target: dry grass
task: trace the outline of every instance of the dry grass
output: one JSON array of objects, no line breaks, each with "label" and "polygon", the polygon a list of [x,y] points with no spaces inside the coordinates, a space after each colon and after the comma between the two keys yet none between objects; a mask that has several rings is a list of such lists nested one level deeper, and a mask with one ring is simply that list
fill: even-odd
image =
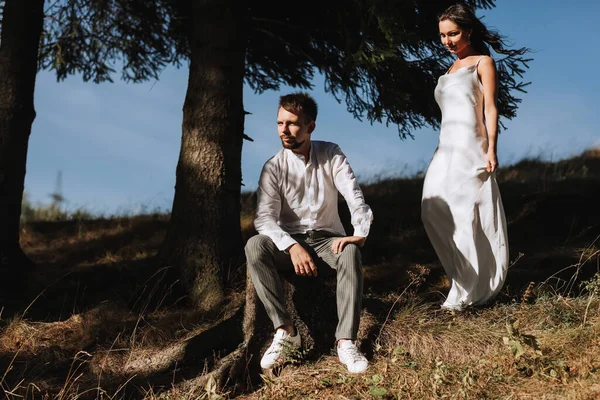
[{"label": "dry grass", "polygon": [[[528,305],[518,304],[499,306],[463,314],[452,314],[431,309],[430,305],[411,299],[406,301],[383,332],[370,369],[363,375],[348,375],[334,357],[326,356],[313,364],[299,367],[287,366],[277,378],[266,379],[264,386],[257,391],[239,399],[295,399],[299,398],[330,399],[400,398],[415,399],[449,398],[538,399],[591,399],[600,396],[600,341],[597,336],[600,325],[600,302],[592,301],[593,316],[584,324],[574,324],[565,328],[560,320],[548,321],[548,307],[552,307],[555,299],[545,298]],[[574,299],[560,299],[572,314],[582,315],[587,305],[586,297]],[[537,350],[533,347],[533,340],[540,346]]]},{"label": "dry grass", "polygon": [[[215,315],[203,314],[186,308],[171,271],[154,267],[152,261],[162,242],[168,219],[166,215],[28,223],[21,234],[23,249],[36,263],[28,309],[12,315],[5,310],[0,317],[0,388],[6,398],[209,399],[236,397],[243,399],[483,399],[600,399],[600,278],[594,275],[600,270],[600,217],[597,200],[600,196],[600,157],[592,151],[575,158],[556,163],[528,160],[503,170],[500,177],[509,226],[512,264],[505,287],[493,305],[456,314],[441,311],[439,307],[449,284],[422,228],[419,215],[422,179],[388,180],[367,185],[363,191],[377,218],[362,258],[365,264],[365,309],[361,323],[362,346],[372,362],[369,371],[360,375],[349,375],[331,352],[284,368],[276,375],[268,374],[249,391],[235,393],[200,379],[222,358],[232,353],[241,339],[241,311],[244,295],[239,272],[233,277],[227,305]],[[242,229],[245,240],[255,233],[252,227],[252,195],[243,195]],[[341,206],[342,218],[347,222],[347,209]]]}]

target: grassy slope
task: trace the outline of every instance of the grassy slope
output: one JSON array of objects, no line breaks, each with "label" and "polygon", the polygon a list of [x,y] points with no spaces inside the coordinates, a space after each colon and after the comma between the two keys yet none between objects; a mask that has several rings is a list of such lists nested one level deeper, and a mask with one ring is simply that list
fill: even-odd
[{"label": "grassy slope", "polygon": [[[377,216],[367,245],[362,252],[365,265],[365,323],[375,328],[363,347],[373,361],[368,373],[351,377],[330,353],[300,364],[287,366],[276,376],[266,376],[264,383],[242,397],[250,399],[301,398],[335,399],[352,398],[596,398],[600,396],[600,301],[600,279],[593,278],[599,268],[600,230],[600,155],[597,151],[557,163],[524,161],[498,173],[509,226],[511,265],[505,287],[493,305],[455,315],[438,310],[449,285],[420,224],[420,197],[422,178],[390,180],[364,185],[365,196]],[[243,268],[231,274],[230,303],[216,315],[201,315],[185,308],[185,300],[170,270],[153,268],[151,256],[158,250],[166,228],[167,216],[150,215],[119,219],[29,223],[23,227],[22,246],[38,266],[29,291],[15,296],[33,300],[24,315],[22,308],[16,315],[7,304],[1,319],[0,344],[0,371],[6,371],[1,385],[7,396],[66,398],[84,397],[133,398],[216,396],[213,391],[184,384],[211,367],[212,361],[236,346],[224,337],[212,353],[202,353],[203,333],[223,319],[237,322],[243,296]],[[243,223],[245,239],[253,234],[251,222],[252,195],[245,195]],[[344,220],[349,220],[345,206],[340,209]]]}]

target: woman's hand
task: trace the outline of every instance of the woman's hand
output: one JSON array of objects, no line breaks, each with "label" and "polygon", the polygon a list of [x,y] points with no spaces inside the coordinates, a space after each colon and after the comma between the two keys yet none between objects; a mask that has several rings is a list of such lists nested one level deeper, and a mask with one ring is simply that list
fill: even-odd
[{"label": "woman's hand", "polygon": [[495,172],[498,166],[498,162],[496,153],[493,151],[488,151],[486,155],[486,171],[490,173],[491,173]]}]

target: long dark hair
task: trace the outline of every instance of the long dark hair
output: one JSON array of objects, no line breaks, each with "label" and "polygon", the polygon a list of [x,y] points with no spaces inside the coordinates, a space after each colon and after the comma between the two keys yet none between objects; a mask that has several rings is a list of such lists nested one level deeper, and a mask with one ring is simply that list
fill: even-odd
[{"label": "long dark hair", "polygon": [[438,22],[449,20],[453,22],[463,29],[472,31],[470,38],[470,43],[474,50],[481,54],[491,56],[490,47],[497,53],[504,54],[510,56],[522,55],[527,52],[527,48],[515,49],[508,49],[505,44],[504,39],[498,32],[488,29],[480,20],[469,6],[463,3],[458,3],[449,7],[438,16]]}]

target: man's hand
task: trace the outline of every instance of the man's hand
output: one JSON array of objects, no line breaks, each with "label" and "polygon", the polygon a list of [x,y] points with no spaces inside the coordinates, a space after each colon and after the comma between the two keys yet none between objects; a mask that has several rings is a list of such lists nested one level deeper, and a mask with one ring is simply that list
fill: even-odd
[{"label": "man's hand", "polygon": [[364,246],[367,237],[357,236],[345,236],[347,237],[342,237],[334,240],[332,244],[332,249],[333,253],[337,254],[341,252],[347,244],[354,244],[360,248]]},{"label": "man's hand", "polygon": [[310,254],[300,245],[300,244],[296,243],[287,249],[290,255],[296,274],[302,276],[317,276],[317,268]]}]

